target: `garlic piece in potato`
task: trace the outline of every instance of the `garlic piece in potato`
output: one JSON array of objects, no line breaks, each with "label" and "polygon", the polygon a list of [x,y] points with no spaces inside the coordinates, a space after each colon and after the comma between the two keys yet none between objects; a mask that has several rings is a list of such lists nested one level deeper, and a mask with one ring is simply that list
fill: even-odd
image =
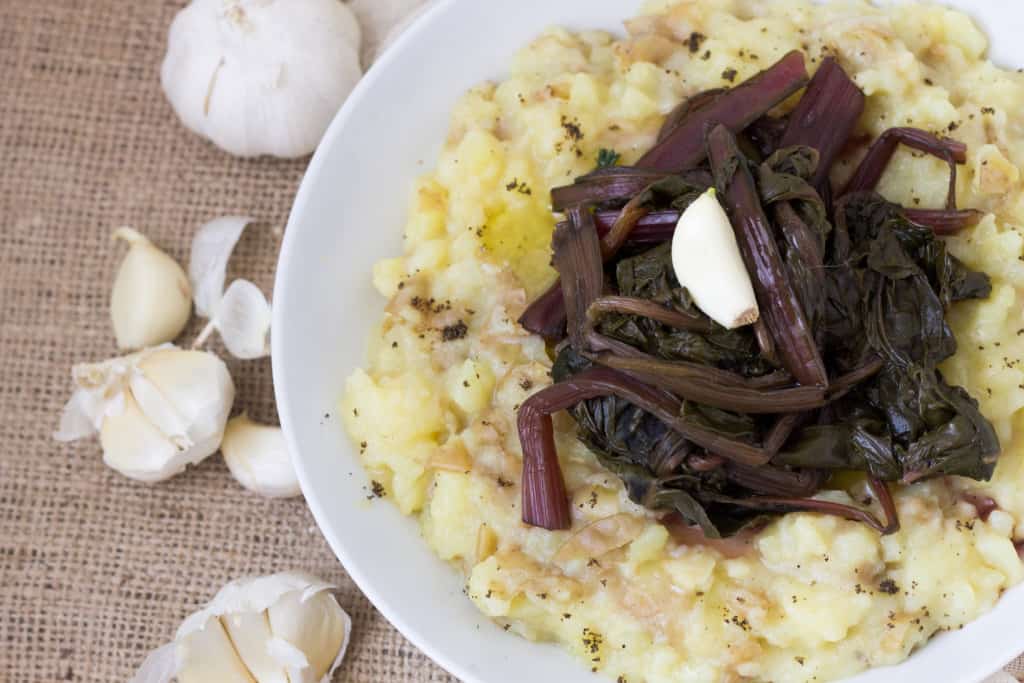
[{"label": "garlic piece in potato", "polygon": [[281,428],[257,424],[243,414],[229,421],[221,445],[221,452],[234,478],[247,489],[267,497],[288,497],[300,495],[301,491],[287,448]]},{"label": "garlic piece in potato", "polygon": [[189,320],[192,306],[192,292],[188,277],[180,265],[143,235],[132,228],[122,227],[114,232],[113,237],[128,243],[130,247],[119,268],[111,293],[111,318],[118,347],[122,349],[140,349],[172,341],[183,331]]},{"label": "garlic piece in potato", "polygon": [[267,155],[289,158],[303,157],[315,149],[331,120],[362,75],[359,56],[361,30],[349,6],[339,0],[194,0],[176,16],[169,30],[167,51],[161,70],[161,81],[165,94],[184,125],[233,155],[244,157]]},{"label": "garlic piece in potato", "polygon": [[198,463],[216,451],[220,443],[235,394],[235,388],[224,362],[209,352],[187,351],[168,345],[98,363],[76,365],[71,373],[77,388],[65,407],[55,439],[67,443],[100,432],[104,463],[128,477],[147,482],[163,481],[181,472],[189,465]]},{"label": "garlic piece in potato", "polygon": [[717,200],[715,189],[711,188],[691,204],[680,217],[672,240],[672,264],[679,283],[688,290],[696,305],[713,320],[727,329],[731,329],[755,323],[759,318],[759,311],[750,276],[743,261],[729,217]]},{"label": "garlic piece in potato", "polygon": [[326,683],[343,659],[351,632],[351,620],[331,593],[332,586],[302,573],[282,573],[266,577],[242,579],[227,584],[205,608],[187,618],[178,629],[174,643],[161,647],[149,655],[131,683],[168,683],[176,678],[179,683]]}]

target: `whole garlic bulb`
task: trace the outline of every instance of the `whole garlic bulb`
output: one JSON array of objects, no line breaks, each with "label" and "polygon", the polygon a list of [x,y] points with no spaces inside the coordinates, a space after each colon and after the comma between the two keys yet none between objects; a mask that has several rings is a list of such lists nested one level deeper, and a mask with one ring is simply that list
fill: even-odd
[{"label": "whole garlic bulb", "polygon": [[244,414],[229,420],[221,445],[221,451],[228,467],[235,479],[247,489],[266,497],[290,497],[300,495],[301,491],[289,454],[281,428],[255,423]]},{"label": "whole garlic bulb", "polygon": [[283,573],[264,577],[243,579],[227,584],[205,608],[188,617],[178,629],[174,642],[151,653],[130,683],[166,683],[175,679],[180,683],[326,683],[343,659],[351,632],[351,620],[329,591],[334,587],[303,573]]},{"label": "whole garlic bulb", "polygon": [[99,431],[105,464],[130,478],[148,482],[162,481],[183,471],[187,465],[197,463],[214,453],[219,447],[235,394],[235,388],[224,362],[210,352],[186,351],[167,345],[99,363],[75,365],[72,372],[76,389],[64,410],[55,438],[60,441],[74,441]]},{"label": "whole garlic bulb", "polygon": [[359,57],[361,30],[351,10],[340,0],[194,0],[176,15],[169,31],[167,52],[160,72],[164,92],[184,125],[231,154],[244,157],[264,155],[291,158],[305,156],[315,149],[331,120],[362,75]]},{"label": "whole garlic bulb", "polygon": [[114,232],[113,237],[128,243],[130,247],[119,268],[111,293],[111,318],[118,347],[122,349],[140,349],[172,341],[183,331],[189,320],[192,306],[192,290],[189,280],[181,266],[171,257],[159,249],[147,238],[132,228],[122,227]]}]

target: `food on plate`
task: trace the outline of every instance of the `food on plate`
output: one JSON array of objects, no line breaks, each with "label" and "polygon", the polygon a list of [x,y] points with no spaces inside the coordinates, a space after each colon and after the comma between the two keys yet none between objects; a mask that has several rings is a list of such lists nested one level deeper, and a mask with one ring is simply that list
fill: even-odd
[{"label": "food on plate", "polygon": [[624,36],[550,29],[516,55],[506,80],[477,86],[458,103],[436,169],[416,182],[402,255],[376,265],[373,284],[389,300],[365,368],[348,379],[341,410],[371,478],[370,490],[418,518],[427,543],[466,574],[469,599],[500,625],[528,638],[560,642],[594,670],[621,681],[828,681],[905,659],[937,632],[960,627],[991,608],[1004,590],[1024,578],[1015,542],[1024,537],[1024,457],[1018,409],[1024,404],[1023,242],[1016,226],[1024,223],[1019,167],[1024,158],[1015,112],[1024,100],[1024,78],[985,61],[986,39],[965,15],[938,7],[713,0],[648,3]]}]

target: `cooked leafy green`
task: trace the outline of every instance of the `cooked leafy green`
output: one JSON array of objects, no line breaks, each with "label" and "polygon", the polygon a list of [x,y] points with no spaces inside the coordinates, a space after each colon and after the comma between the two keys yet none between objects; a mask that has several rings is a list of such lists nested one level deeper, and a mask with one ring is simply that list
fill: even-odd
[{"label": "cooked leafy green", "polygon": [[[964,388],[949,385],[938,368],[958,347],[945,315],[949,306],[990,295],[990,280],[955,258],[936,235],[959,231],[977,222],[978,211],[956,209],[952,192],[944,209],[907,209],[871,191],[897,145],[906,144],[949,161],[952,188],[964,145],[912,128],[891,129],[872,146],[844,192],[833,196],[828,173],[863,112],[864,97],[834,59],[824,61],[796,109],[787,117],[766,116],[766,105],[802,81],[802,60],[791,54],[749,83],[730,90],[699,93],[672,112],[641,168],[607,165],[552,193],[555,210],[566,210],[568,220],[556,228],[553,260],[562,282],[531,305],[521,322],[559,343],[552,373],[554,384],[534,394],[520,407],[519,428],[524,457],[523,509],[525,522],[551,529],[569,528],[571,519],[553,438],[551,414],[566,408],[575,419],[579,436],[601,464],[620,478],[633,502],[665,512],[670,527],[696,529],[708,539],[757,529],[773,516],[799,510],[842,516],[889,534],[900,527],[889,485],[906,485],[940,475],[990,479],[1000,450],[994,429]],[[680,213],[713,184],[727,210],[763,315],[757,324],[728,331],[707,318],[679,283],[671,259],[671,238]],[[834,472],[863,472],[885,521],[868,509],[816,497]],[[758,103],[750,112],[733,111],[747,97]]]}]

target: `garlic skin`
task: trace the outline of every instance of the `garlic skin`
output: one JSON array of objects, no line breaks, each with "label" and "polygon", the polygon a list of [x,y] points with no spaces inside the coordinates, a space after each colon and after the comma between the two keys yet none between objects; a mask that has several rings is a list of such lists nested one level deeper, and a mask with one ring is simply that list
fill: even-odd
[{"label": "garlic skin", "polygon": [[145,482],[162,481],[182,472],[188,465],[200,462],[219,448],[236,389],[224,363],[212,353],[183,350],[166,345],[100,363],[76,365],[71,373],[77,388],[65,407],[55,439],[67,443],[99,432],[105,464],[128,477]]},{"label": "garlic skin", "polygon": [[741,254],[728,216],[717,200],[715,188],[710,188],[686,209],[677,223],[672,242],[672,264],[679,283],[688,290],[696,305],[715,322],[729,330],[758,322],[759,311],[751,280]]},{"label": "garlic skin", "polygon": [[256,285],[245,279],[234,280],[225,291],[226,270],[232,253],[245,228],[254,221],[250,217],[226,216],[211,221],[200,227],[193,240],[189,268],[189,278],[194,291],[196,310],[200,316],[208,318],[209,322],[194,343],[193,348],[200,348],[215,330],[219,333],[230,354],[241,359],[256,359],[270,354],[269,337],[272,315],[270,303]]},{"label": "garlic skin", "polygon": [[265,577],[240,579],[225,586],[205,608],[187,618],[178,629],[174,643],[159,648],[148,656],[131,683],[168,683],[175,679],[181,683],[327,683],[344,656],[351,633],[351,620],[331,593],[332,586],[303,573],[283,573]]},{"label": "garlic skin", "polygon": [[129,243],[129,249],[121,263],[113,285],[111,296],[111,318],[118,347],[122,349],[140,349],[172,341],[183,331],[190,318],[192,305],[192,289],[188,278],[179,264],[138,231],[128,227],[123,227],[113,232],[113,238]]},{"label": "garlic skin", "polygon": [[289,497],[301,495],[301,490],[291,461],[281,428],[263,425],[253,422],[245,414],[229,420],[221,445],[221,452],[229,469],[236,480],[246,489],[267,497]]},{"label": "garlic skin", "polygon": [[185,126],[231,154],[242,157],[271,156],[297,159],[314,151],[331,120],[362,75],[359,56],[361,30],[349,6],[339,0],[194,0],[176,16],[169,30],[167,51],[161,70],[161,82],[167,98]]}]

